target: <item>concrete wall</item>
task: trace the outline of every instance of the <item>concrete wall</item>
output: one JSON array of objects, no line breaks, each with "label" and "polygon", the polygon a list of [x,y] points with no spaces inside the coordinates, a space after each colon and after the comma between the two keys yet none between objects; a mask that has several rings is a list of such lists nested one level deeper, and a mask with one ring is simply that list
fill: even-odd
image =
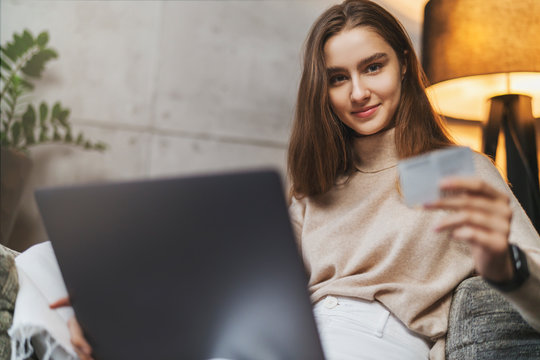
[{"label": "concrete wall", "polygon": [[[89,138],[106,142],[110,146],[104,154],[61,145],[40,145],[30,150],[34,165],[10,247],[21,250],[34,243],[47,240],[31,193],[35,187],[113,180],[154,177],[267,166],[272,166],[285,175],[287,145],[300,71],[301,47],[310,26],[316,17],[335,1],[46,1],[0,0],[1,44],[12,38],[12,33],[28,28],[36,35],[43,30],[49,30],[51,46],[59,52],[59,59],[51,61],[37,85],[34,97],[36,102],[44,100],[51,104],[58,100],[71,109],[71,120],[76,131],[83,131]],[[421,24],[396,12],[388,2],[380,2],[402,20],[418,49]]]}]

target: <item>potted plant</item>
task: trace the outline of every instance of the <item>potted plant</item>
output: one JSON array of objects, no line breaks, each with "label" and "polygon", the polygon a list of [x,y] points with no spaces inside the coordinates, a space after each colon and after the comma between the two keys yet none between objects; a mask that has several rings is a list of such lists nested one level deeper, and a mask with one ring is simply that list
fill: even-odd
[{"label": "potted plant", "polygon": [[0,193],[1,213],[0,244],[6,244],[9,238],[26,180],[29,174],[31,166],[31,161],[28,155],[28,149],[33,146],[46,143],[63,143],[82,147],[86,149],[103,151],[107,145],[101,142],[92,142],[85,138],[83,134],[73,135],[71,125],[68,119],[71,110],[63,107],[59,101],[50,106],[44,102],[35,107],[31,102],[30,94],[34,88],[32,80],[40,78],[47,62],[58,57],[57,52],[48,46],[49,37],[48,32],[43,31],[35,38],[29,30],[24,30],[22,34],[14,34],[12,40],[0,45],[0,123],[1,183]]}]

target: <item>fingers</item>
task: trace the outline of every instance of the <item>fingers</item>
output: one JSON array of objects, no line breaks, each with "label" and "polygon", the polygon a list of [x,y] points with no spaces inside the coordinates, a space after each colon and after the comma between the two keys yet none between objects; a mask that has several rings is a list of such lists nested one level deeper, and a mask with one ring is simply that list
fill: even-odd
[{"label": "fingers", "polygon": [[464,227],[477,228],[484,231],[489,232],[505,234],[509,233],[509,222],[510,216],[499,216],[495,214],[481,211],[462,209],[464,210],[448,214],[438,225],[435,230],[437,231],[450,230],[457,228]]},{"label": "fingers", "polygon": [[482,179],[474,177],[450,177],[442,180],[440,184],[441,191],[466,192],[473,194],[477,194],[486,197],[496,199],[504,199],[508,200],[508,196],[494,188],[489,184]]},{"label": "fingers", "polygon": [[436,231],[448,231],[452,240],[470,243],[476,269],[482,276],[496,281],[509,279],[512,275],[512,270],[508,252],[508,245],[512,212],[509,195],[499,191],[481,179],[475,178],[446,178],[440,184],[441,191],[445,192],[446,196],[431,204],[424,205],[426,209],[436,209],[449,211],[437,226]]},{"label": "fingers", "polygon": [[90,346],[84,337],[82,330],[79,325],[76,319],[73,317],[68,320],[68,327],[70,332],[71,338],[71,342],[77,354],[81,360],[94,360],[91,355],[92,351]]},{"label": "fingers", "polygon": [[491,200],[475,196],[461,195],[441,200],[425,207],[429,209],[436,209],[451,210],[440,222],[435,229],[437,231],[450,231],[452,238],[459,240],[472,242],[490,248],[496,252],[501,251],[506,245],[510,230],[512,212],[508,202],[491,199]]},{"label": "fingers", "polygon": [[70,302],[68,297],[64,297],[49,305],[50,309],[58,309],[56,308],[71,306]]},{"label": "fingers", "polygon": [[456,227],[450,232],[452,239],[459,241],[467,242],[476,247],[479,247],[492,254],[503,254],[507,251],[508,243],[506,238],[503,233],[488,231],[471,226],[465,225],[463,226]]},{"label": "fingers", "polygon": [[451,230],[453,237],[478,243],[485,246],[489,245],[482,240],[501,236],[508,239],[512,214],[509,197],[491,186],[481,179],[475,178],[447,178],[441,184],[441,189],[450,191],[449,195],[431,204],[426,204],[425,209],[438,209],[450,211],[437,227],[436,231]]},{"label": "fingers", "polygon": [[[92,351],[90,346],[84,337],[82,330],[75,317],[71,317],[67,323],[71,338],[71,342],[73,346],[76,353],[81,360],[94,360],[91,355]],[[55,309],[67,306],[71,306],[69,298],[65,297],[58,300],[49,305],[50,309]]]},{"label": "fingers", "polygon": [[487,198],[483,196],[462,193],[458,194],[455,194],[442,198],[434,203],[426,204],[424,208],[433,209],[439,209],[456,211],[460,210],[479,211],[490,214],[498,214],[503,217],[507,217],[511,216],[511,210],[509,206],[509,200],[507,197]]},{"label": "fingers", "polygon": [[[94,360],[91,355],[92,351],[90,346],[84,337],[82,330],[75,317],[73,317],[68,320],[68,327],[70,334],[71,338],[71,342],[73,346],[76,353],[81,360]],[[48,306],[52,309],[56,309],[62,307],[71,306],[69,298],[65,297],[58,300]]]}]

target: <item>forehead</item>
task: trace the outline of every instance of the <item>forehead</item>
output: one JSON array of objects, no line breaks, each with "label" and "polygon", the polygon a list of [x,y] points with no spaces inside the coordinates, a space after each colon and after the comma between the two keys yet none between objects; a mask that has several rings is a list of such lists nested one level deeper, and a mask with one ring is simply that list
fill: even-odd
[{"label": "forehead", "polygon": [[324,49],[325,60],[327,67],[344,67],[355,64],[359,61],[368,57],[376,53],[385,53],[391,58],[398,59],[391,46],[377,33],[373,30],[367,27],[357,27],[344,30],[329,38],[325,44]]}]

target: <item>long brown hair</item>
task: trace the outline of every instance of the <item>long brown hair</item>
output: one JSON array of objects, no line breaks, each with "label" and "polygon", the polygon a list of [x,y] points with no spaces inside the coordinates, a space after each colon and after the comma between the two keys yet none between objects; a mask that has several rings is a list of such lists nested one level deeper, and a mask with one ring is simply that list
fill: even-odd
[{"label": "long brown hair", "polygon": [[409,37],[403,27],[393,16],[380,6],[368,0],[346,0],[342,4],[331,7],[316,20],[311,29],[305,44],[303,70],[298,93],[293,127],[288,150],[288,169],[292,184],[292,194],[297,197],[323,194],[332,188],[339,176],[351,174],[354,170],[353,141],[355,132],[342,123],[332,109],[329,101],[327,69],[325,64],[324,47],[328,39],[344,30],[364,26],[373,30],[385,40],[394,50],[400,63],[406,65],[406,72],[402,84],[401,99],[394,115],[396,148],[401,159],[453,144],[443,125],[441,117],[435,113],[425,93],[427,79],[416,56]]}]

